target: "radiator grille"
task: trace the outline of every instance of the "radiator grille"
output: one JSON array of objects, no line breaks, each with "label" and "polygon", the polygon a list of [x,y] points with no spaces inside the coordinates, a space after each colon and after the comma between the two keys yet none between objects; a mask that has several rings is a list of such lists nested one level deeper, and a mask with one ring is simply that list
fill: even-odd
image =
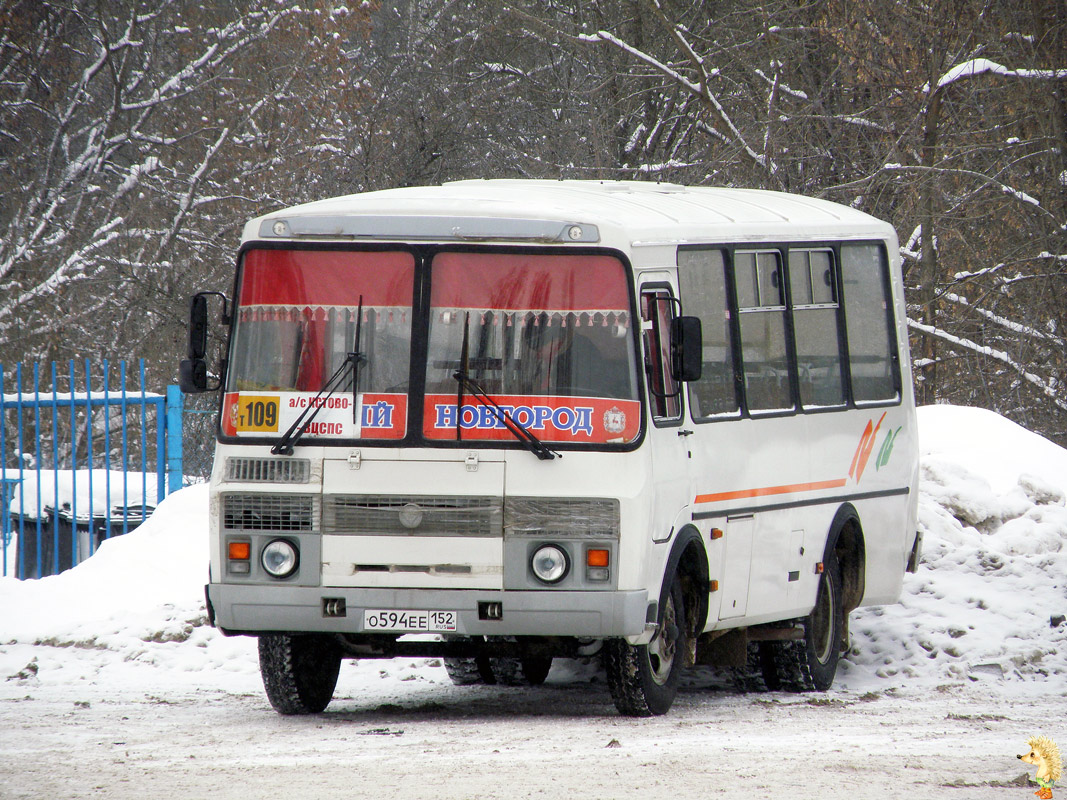
[{"label": "radiator grille", "polygon": [[227,530],[290,531],[312,531],[314,526],[314,512],[313,497],[306,495],[281,495],[271,494],[253,495],[232,494],[223,496],[223,527]]},{"label": "radiator grille", "polygon": [[499,498],[488,497],[390,496],[334,496],[325,498],[323,527],[324,533],[345,534],[359,534],[465,536],[502,536],[502,504]]},{"label": "radiator grille", "polygon": [[308,483],[310,474],[310,462],[306,459],[272,459],[231,457],[226,459],[226,480],[236,482]]}]

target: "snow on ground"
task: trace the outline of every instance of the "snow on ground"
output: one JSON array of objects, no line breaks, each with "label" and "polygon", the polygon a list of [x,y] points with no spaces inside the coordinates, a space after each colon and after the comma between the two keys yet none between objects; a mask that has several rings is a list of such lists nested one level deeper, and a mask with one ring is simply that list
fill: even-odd
[{"label": "snow on ground", "polygon": [[[856,611],[851,618],[852,646],[832,691],[818,697],[732,694],[702,672],[689,678],[671,715],[652,721],[617,718],[596,665],[558,661],[545,688],[452,687],[439,662],[419,659],[346,662],[330,714],[300,720],[275,716],[262,693],[253,639],[223,637],[207,625],[202,601],[207,559],[207,486],[194,486],[168,497],[140,529],[105,543],[93,557],[67,573],[30,582],[0,577],[0,757],[0,798],[46,796],[146,796],[146,788],[183,787],[190,797],[207,794],[215,774],[251,783],[250,762],[276,776],[280,763],[319,767],[326,791],[348,785],[352,753],[335,740],[357,734],[363,774],[377,777],[379,797],[418,797],[435,769],[450,776],[436,797],[528,797],[581,792],[589,765],[613,753],[614,776],[590,796],[616,797],[629,768],[656,794],[700,788],[689,776],[695,763],[718,779],[719,795],[749,796],[769,788],[806,797],[817,782],[824,797],[880,797],[906,786],[926,794],[950,785],[963,797],[1021,796],[1025,766],[1013,759],[1028,734],[1045,733],[1067,744],[1062,718],[1067,712],[1067,451],[988,411],[937,405],[919,410],[922,457],[919,524],[925,540],[921,571],[906,577],[900,604]],[[87,760],[97,777],[32,761],[53,748]],[[754,749],[782,754],[775,767],[753,763],[744,755]],[[569,766],[558,775],[538,760],[547,752]],[[957,758],[964,739],[972,767],[985,775],[969,775]],[[208,776],[178,760],[198,758],[213,764]],[[477,779],[499,761],[497,783]],[[267,732],[282,739],[272,748],[261,738]],[[951,752],[956,773],[940,762]],[[730,758],[708,761],[711,749]],[[665,759],[674,770],[652,770]],[[419,761],[432,770],[420,778]],[[477,750],[473,764],[460,757]]]}]

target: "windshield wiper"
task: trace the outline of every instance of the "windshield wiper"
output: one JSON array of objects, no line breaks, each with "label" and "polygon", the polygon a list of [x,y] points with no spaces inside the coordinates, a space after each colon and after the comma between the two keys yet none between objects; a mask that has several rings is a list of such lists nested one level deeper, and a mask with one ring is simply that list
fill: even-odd
[{"label": "windshield wiper", "polygon": [[563,455],[551,449],[526,427],[517,421],[506,409],[501,406],[491,397],[472,379],[464,371],[460,370],[455,372],[453,376],[461,387],[465,388],[470,395],[482,405],[489,409],[494,416],[525,446],[541,460],[550,460]]},{"label": "windshield wiper", "polygon": [[456,415],[456,426],[457,440],[461,439],[461,422],[463,394],[465,389],[476,400],[485,407],[528,449],[541,460],[550,460],[563,455],[551,449],[526,427],[520,423],[481,388],[467,373],[469,362],[469,312],[467,312],[461,354],[461,367],[453,375],[458,385]]},{"label": "windshield wiper", "polygon": [[353,399],[353,423],[357,423],[359,414],[358,401],[358,389],[359,365],[367,359],[359,350],[361,334],[363,299],[360,295],[353,351],[347,353],[343,362],[275,445],[271,449],[271,453],[277,455],[292,455],[296,444],[309,427],[328,398],[341,388],[347,369],[351,367]]}]

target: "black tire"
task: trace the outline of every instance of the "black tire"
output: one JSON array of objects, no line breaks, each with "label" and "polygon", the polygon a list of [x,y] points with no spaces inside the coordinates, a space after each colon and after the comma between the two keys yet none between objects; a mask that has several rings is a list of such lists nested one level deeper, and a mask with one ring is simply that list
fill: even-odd
[{"label": "black tire", "polygon": [[342,655],[340,648],[331,636],[324,635],[261,634],[259,638],[259,658],[261,674],[267,696],[273,708],[283,715],[311,714],[323,711],[332,699],[337,682]]},{"label": "black tire", "polygon": [[553,663],[551,657],[497,657],[480,656],[473,658],[444,658],[445,668],[453,684],[462,686],[483,684],[490,685],[521,686],[528,685],[534,686],[543,684]]},{"label": "black tire", "polygon": [[444,658],[444,664],[445,668],[453,684],[459,686],[486,684],[495,684],[496,680],[488,657],[483,656],[472,658]]},{"label": "black tire", "polygon": [[526,683],[531,686],[538,686],[544,684],[551,669],[553,659],[551,657],[533,656],[527,656],[520,659],[521,671]]},{"label": "black tire", "polygon": [[655,636],[647,645],[632,646],[623,639],[612,639],[605,642],[603,653],[604,663],[611,695],[619,712],[626,716],[645,717],[666,714],[673,703],[684,666],[685,655],[684,644],[685,615],[684,596],[680,582],[675,578],[660,609],[659,626]]},{"label": "black tire", "polygon": [[825,691],[832,686],[840,658],[845,627],[845,617],[842,606],[840,569],[836,556],[831,554],[824,563],[824,570],[820,579],[815,607],[803,621],[804,639],[760,644],[761,654],[766,652],[763,662],[768,689],[794,692]]},{"label": "black tire", "polygon": [[756,693],[777,690],[778,685],[768,685],[768,676],[773,674],[773,652],[761,642],[749,642],[747,646],[747,657],[746,664],[742,667],[733,668],[731,676],[735,689],[741,693]]}]

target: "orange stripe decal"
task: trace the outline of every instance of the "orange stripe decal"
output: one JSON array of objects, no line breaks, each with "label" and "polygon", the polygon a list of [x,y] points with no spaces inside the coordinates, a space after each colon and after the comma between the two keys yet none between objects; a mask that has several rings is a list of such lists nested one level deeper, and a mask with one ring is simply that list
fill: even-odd
[{"label": "orange stripe decal", "polygon": [[840,488],[846,486],[846,478],[833,480],[741,490],[698,495],[694,498],[696,503],[707,503],[749,498],[817,491],[827,489]]}]

